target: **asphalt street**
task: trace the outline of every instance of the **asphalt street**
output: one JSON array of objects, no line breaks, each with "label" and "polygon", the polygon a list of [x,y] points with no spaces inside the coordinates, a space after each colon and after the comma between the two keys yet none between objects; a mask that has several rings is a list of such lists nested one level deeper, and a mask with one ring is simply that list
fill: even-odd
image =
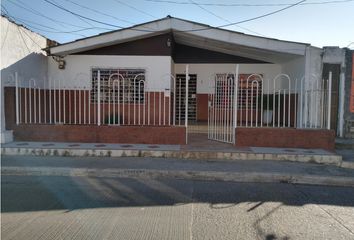
[{"label": "asphalt street", "polygon": [[2,219],[1,226],[3,239],[127,239],[263,239],[268,240],[279,239],[283,240],[296,239],[354,239],[354,189],[341,187],[310,186],[286,184],[237,183],[210,181],[191,181],[171,179],[117,178],[64,177],[52,176],[19,176],[3,175],[1,184],[2,190]]}]

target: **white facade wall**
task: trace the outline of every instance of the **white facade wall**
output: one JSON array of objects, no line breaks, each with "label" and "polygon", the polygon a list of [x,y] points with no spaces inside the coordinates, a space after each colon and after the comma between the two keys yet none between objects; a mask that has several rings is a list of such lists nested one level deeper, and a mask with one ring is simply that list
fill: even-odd
[{"label": "white facade wall", "polygon": [[[215,74],[222,73],[235,73],[236,68],[236,64],[189,64],[189,74],[197,74],[197,93],[212,93],[215,76]],[[239,64],[239,74],[251,74],[255,73],[259,74],[263,74],[264,80],[264,93],[268,93],[268,81],[272,80],[277,74],[281,73],[282,69],[280,65],[276,64]],[[174,70],[176,74],[181,74],[185,73],[186,64],[175,64]]]},{"label": "white facade wall", "polygon": [[70,55],[64,58],[66,62],[65,69],[58,69],[58,63],[51,59],[48,64],[48,74],[51,82],[64,87],[68,89],[83,88],[90,89],[92,80],[91,75],[92,68],[110,68],[114,69],[121,68],[134,68],[145,69],[146,73],[146,91],[165,91],[166,89],[170,89],[170,77],[172,60],[170,56],[116,56],[94,55]]},{"label": "white facade wall", "polygon": [[46,47],[47,43],[47,39],[29,30],[11,22],[6,17],[1,17],[1,63],[0,61],[1,69],[1,89],[0,93],[1,105],[1,142],[12,141],[12,135],[11,131],[5,131],[4,97],[4,86],[15,86],[14,77],[15,72],[17,72],[19,81],[22,85],[26,85],[31,78],[41,81],[47,77],[47,58],[41,49]]},{"label": "white facade wall", "polygon": [[[291,89],[294,89],[295,87],[298,89],[300,89],[300,82],[303,78],[304,81],[305,71],[305,57],[299,57],[284,63],[281,65],[282,69],[282,73],[289,75],[290,78],[292,79],[291,84]],[[295,86],[295,83],[297,83],[297,86]],[[295,80],[296,78],[297,80],[297,81]]]}]

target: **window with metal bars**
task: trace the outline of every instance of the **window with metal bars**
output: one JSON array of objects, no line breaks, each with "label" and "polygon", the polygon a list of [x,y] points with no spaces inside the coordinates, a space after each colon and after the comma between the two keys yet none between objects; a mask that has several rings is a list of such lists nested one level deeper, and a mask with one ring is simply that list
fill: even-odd
[{"label": "window with metal bars", "polygon": [[[262,87],[262,81],[260,81],[259,77],[255,75],[251,76],[248,80],[248,78],[251,74],[239,74],[238,91],[238,109],[246,109],[246,104],[249,109],[251,106],[256,107],[257,101],[261,101]],[[217,105],[221,107],[229,107],[233,106],[231,102],[234,97],[234,74],[228,74],[225,73],[221,74],[216,74],[217,79],[216,84],[216,98],[215,100]]]},{"label": "window with metal bars", "polygon": [[145,74],[145,69],[115,69],[93,68],[92,71],[92,78],[91,103],[97,103],[98,97],[98,71],[100,71],[100,89],[101,103],[117,103],[115,104],[124,103],[144,103]]},{"label": "window with metal bars", "polygon": [[257,103],[257,98],[259,102],[260,100],[261,102],[262,86],[262,81],[260,81],[259,77],[255,75],[254,75],[250,77],[251,74],[240,74],[239,77],[239,82],[238,105],[239,103],[238,108],[241,109],[246,109],[246,104],[249,109],[251,106],[255,108]]}]

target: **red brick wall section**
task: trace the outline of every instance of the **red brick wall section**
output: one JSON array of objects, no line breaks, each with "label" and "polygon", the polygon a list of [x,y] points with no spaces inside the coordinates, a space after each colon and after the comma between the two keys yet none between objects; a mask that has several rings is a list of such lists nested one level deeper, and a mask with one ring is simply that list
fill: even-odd
[{"label": "red brick wall section", "polygon": [[354,53],[353,51],[352,58],[352,76],[351,87],[350,102],[350,112],[353,113],[354,113]]},{"label": "red brick wall section", "polygon": [[16,105],[15,100],[16,102],[15,88],[11,87],[5,87],[4,90],[4,102],[5,122],[5,126],[6,130],[11,130],[15,124],[16,122]]},{"label": "red brick wall section", "polygon": [[208,119],[208,94],[197,94],[197,120],[200,121],[207,121]]},{"label": "red brick wall section", "polygon": [[283,128],[236,128],[236,146],[270,147],[295,148],[310,148],[317,149],[315,148],[325,149],[330,151],[334,151],[335,147],[335,130],[317,130],[305,129]]},{"label": "red brick wall section", "polygon": [[142,127],[136,126],[123,126],[119,127],[115,126],[71,125],[19,125],[14,127],[14,139],[17,141],[42,141],[65,142],[100,143],[119,143],[142,144],[176,144],[180,145],[185,144],[186,132],[184,127],[164,127],[146,126]]}]

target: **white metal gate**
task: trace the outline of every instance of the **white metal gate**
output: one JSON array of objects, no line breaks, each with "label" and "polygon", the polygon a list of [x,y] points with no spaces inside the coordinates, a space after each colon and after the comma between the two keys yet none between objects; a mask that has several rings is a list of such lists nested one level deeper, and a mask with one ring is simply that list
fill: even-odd
[{"label": "white metal gate", "polygon": [[213,93],[209,94],[208,101],[208,139],[223,142],[230,143],[234,143],[235,139],[234,117],[235,115],[235,97],[236,92],[235,81],[235,74],[216,74],[214,82],[214,86]]}]

